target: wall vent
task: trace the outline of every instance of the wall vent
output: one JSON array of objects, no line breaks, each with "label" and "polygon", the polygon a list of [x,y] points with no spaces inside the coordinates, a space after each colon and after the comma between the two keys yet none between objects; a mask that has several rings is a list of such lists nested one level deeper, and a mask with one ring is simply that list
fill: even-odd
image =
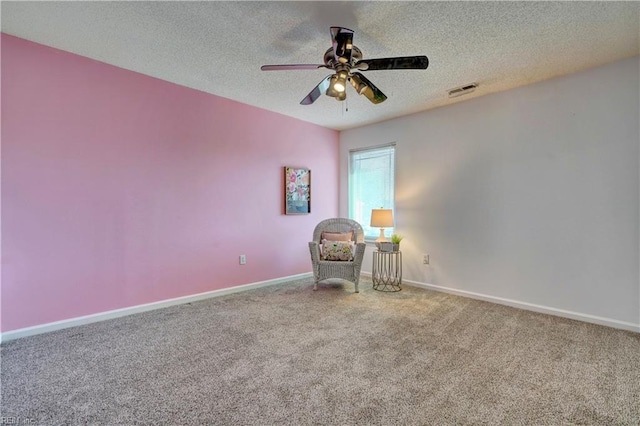
[{"label": "wall vent", "polygon": [[449,98],[452,98],[467,94],[472,92],[478,87],[478,83],[472,83],[449,90],[448,92]]}]

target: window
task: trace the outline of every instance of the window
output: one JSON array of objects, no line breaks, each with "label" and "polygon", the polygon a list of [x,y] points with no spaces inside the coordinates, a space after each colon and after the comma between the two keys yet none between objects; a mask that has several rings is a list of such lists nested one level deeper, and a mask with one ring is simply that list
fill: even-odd
[{"label": "window", "polygon": [[[366,239],[375,240],[380,234],[379,228],[373,228],[369,227],[372,209],[376,208],[394,209],[394,186],[395,164],[395,143],[385,146],[368,149],[350,151],[349,190],[349,217],[360,223],[363,227]],[[393,229],[384,229],[387,236],[393,233]]]}]

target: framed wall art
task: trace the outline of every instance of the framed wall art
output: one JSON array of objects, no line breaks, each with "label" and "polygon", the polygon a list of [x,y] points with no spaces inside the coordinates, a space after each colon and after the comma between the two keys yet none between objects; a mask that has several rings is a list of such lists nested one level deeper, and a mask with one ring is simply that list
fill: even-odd
[{"label": "framed wall art", "polygon": [[289,215],[294,214],[310,214],[311,196],[310,187],[311,175],[311,170],[303,168],[284,167],[285,187],[285,214]]}]

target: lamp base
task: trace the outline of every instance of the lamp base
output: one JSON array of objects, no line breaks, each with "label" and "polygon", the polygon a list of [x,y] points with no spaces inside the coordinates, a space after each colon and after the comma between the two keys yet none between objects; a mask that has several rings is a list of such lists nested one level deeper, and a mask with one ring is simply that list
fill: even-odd
[{"label": "lamp base", "polygon": [[384,228],[380,228],[380,233],[379,237],[375,240],[375,244],[378,250],[380,250],[381,246],[381,244],[380,243],[389,241],[385,238],[384,232]]}]

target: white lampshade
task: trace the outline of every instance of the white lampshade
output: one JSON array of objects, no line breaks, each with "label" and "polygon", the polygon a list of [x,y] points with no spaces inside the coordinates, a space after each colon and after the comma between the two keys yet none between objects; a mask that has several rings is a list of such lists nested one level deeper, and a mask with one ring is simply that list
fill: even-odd
[{"label": "white lampshade", "polygon": [[376,240],[376,244],[380,249],[380,245],[379,243],[388,241],[387,240],[384,234],[384,228],[390,227],[394,227],[393,214],[391,209],[372,209],[371,219],[370,226],[380,228],[380,235]]},{"label": "white lampshade", "polygon": [[372,227],[385,228],[394,226],[393,214],[391,209],[372,209],[371,219],[370,226]]}]

